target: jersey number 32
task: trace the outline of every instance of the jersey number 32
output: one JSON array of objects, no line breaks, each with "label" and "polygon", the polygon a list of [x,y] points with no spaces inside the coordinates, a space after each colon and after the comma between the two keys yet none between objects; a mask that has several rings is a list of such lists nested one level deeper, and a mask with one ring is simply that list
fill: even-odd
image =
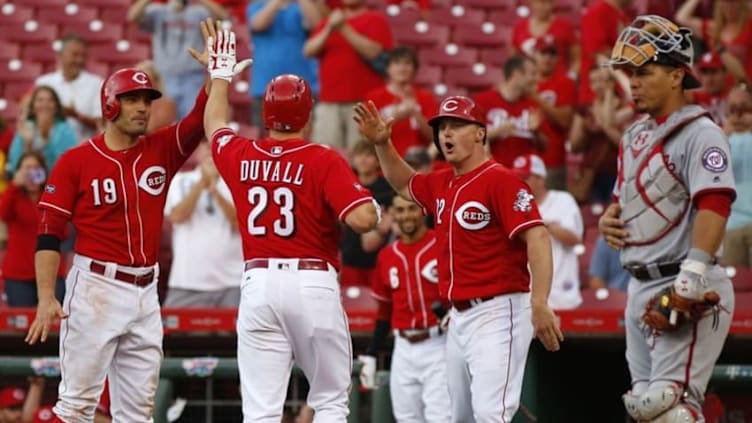
[{"label": "jersey number 32", "polygon": [[247,219],[248,231],[251,235],[258,236],[265,236],[268,228],[264,225],[260,225],[257,221],[266,210],[269,205],[270,199],[279,209],[279,217],[273,221],[272,228],[275,235],[282,237],[289,237],[294,231],[295,227],[295,223],[293,210],[294,206],[294,196],[291,190],[286,187],[279,187],[269,191],[265,187],[255,186],[248,190],[248,201],[253,207],[250,212]]}]

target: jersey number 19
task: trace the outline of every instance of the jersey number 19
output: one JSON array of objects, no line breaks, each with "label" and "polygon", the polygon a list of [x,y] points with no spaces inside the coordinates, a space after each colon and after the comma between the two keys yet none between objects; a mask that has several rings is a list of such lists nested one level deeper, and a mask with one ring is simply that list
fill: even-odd
[{"label": "jersey number 19", "polygon": [[[286,187],[279,187],[271,191],[272,202],[279,207],[279,218],[273,221],[273,231],[277,236],[284,237],[288,237],[293,233],[295,226],[293,210],[294,206],[294,196],[291,190]],[[258,225],[256,221],[264,212],[269,204],[270,190],[259,186],[255,186],[248,191],[248,202],[253,205],[248,217],[248,230],[251,235],[258,236],[264,236],[267,232],[267,227],[262,225]]]}]

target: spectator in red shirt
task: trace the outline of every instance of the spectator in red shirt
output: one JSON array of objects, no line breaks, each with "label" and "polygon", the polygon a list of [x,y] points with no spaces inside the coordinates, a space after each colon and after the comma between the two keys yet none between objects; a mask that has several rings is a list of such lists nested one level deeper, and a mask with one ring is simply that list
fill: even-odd
[{"label": "spectator in red shirt", "polygon": [[[596,64],[600,63],[599,57],[609,57],[613,46],[622,28],[629,24],[629,19],[624,10],[633,0],[595,0],[584,10],[581,22],[581,49],[580,72],[588,72]],[[579,82],[578,103],[585,106],[594,99],[587,75],[582,75]]]},{"label": "spectator in red shirt", "polygon": [[386,71],[387,75],[387,84],[368,93],[366,99],[373,101],[384,119],[394,118],[395,122],[392,131],[392,141],[399,154],[404,157],[407,150],[412,146],[429,146],[432,139],[432,130],[427,123],[427,118],[437,113],[438,107],[433,94],[429,91],[417,87],[414,82],[416,74],[419,69],[419,62],[416,52],[410,47],[399,46],[390,51],[387,57]]},{"label": "spectator in red shirt", "polygon": [[352,118],[352,109],[357,102],[365,99],[367,93],[381,86],[384,82],[379,69],[387,51],[393,47],[393,37],[386,17],[382,12],[369,10],[364,0],[342,0],[343,8],[334,10],[323,20],[319,24],[303,47],[303,53],[309,57],[319,58],[320,101],[314,110],[313,141],[330,145],[349,150],[359,138],[357,127]]},{"label": "spectator in red shirt", "polygon": [[558,52],[556,64],[556,72],[564,74],[568,72],[573,76],[577,74],[580,63],[580,49],[573,24],[567,18],[554,14],[554,0],[529,0],[530,12],[529,17],[518,19],[513,26],[512,39],[515,50],[530,57],[534,56],[537,42],[542,39],[548,37],[552,38]]},{"label": "spectator in red shirt", "polygon": [[696,90],[689,91],[692,101],[705,107],[710,113],[713,119],[719,126],[723,126],[723,119],[726,113],[726,97],[730,88],[728,82],[728,74],[724,65],[719,55],[713,52],[707,52],[701,56],[696,66],[698,71],[699,77],[702,87]]},{"label": "spectator in red shirt", "polygon": [[614,76],[610,70],[596,65],[590,70],[589,81],[594,93],[594,99],[590,105],[581,107],[574,119],[570,134],[571,151],[575,153],[584,153],[583,163],[575,182],[568,190],[580,203],[595,202],[607,202],[611,200],[613,186],[616,180],[618,148],[623,131],[632,120],[634,113],[632,108],[617,92]]},{"label": "spectator in red shirt", "polygon": [[556,71],[556,67],[559,50],[554,38],[549,34],[537,40],[534,56],[539,78],[538,83],[538,91],[531,96],[540,108],[545,118],[541,129],[547,140],[547,145],[541,156],[545,163],[547,170],[546,186],[550,189],[561,190],[566,189],[566,156],[565,145],[574,114],[576,99],[576,87],[574,81],[565,75]]},{"label": "spectator in red shirt", "polygon": [[[34,259],[36,247],[36,235],[41,215],[37,205],[46,181],[46,169],[43,157],[37,152],[32,151],[23,154],[19,160],[19,164],[12,181],[0,200],[0,218],[6,223],[8,230],[8,247],[3,262],[2,268],[8,305],[12,307],[34,307],[37,303],[37,291],[35,277]],[[64,276],[66,272],[62,260],[56,281],[55,292],[58,301],[62,302],[65,290]]]},{"label": "spectator in red shirt", "polygon": [[718,53],[725,60],[729,56],[736,58],[742,65],[746,72],[746,79],[752,78],[752,51],[750,47],[752,40],[752,14],[746,0],[715,0],[712,19],[705,19],[693,15],[701,0],[687,0],[677,11],[675,17],[677,23],[691,29],[695,35],[701,37],[707,46]]},{"label": "spectator in red shirt", "polygon": [[520,155],[537,154],[545,149],[546,145],[545,135],[541,131],[543,116],[538,105],[531,97],[535,93],[537,80],[535,64],[530,58],[523,56],[512,56],[504,63],[504,79],[497,87],[477,94],[474,100],[485,113],[488,126],[487,136],[490,146],[490,151],[494,159],[504,165],[511,168],[514,159]]}]

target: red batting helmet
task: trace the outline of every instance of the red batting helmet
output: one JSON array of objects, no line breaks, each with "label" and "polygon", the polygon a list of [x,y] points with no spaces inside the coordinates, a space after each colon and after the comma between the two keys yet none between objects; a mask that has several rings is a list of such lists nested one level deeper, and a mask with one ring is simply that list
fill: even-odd
[{"label": "red batting helmet", "polygon": [[147,91],[150,95],[152,100],[162,96],[161,92],[154,88],[148,74],[140,70],[132,68],[127,68],[116,71],[108,77],[102,86],[100,95],[101,99],[102,115],[104,119],[114,121],[120,113],[120,102],[117,96],[135,91]]},{"label": "red batting helmet", "polygon": [[292,74],[284,74],[276,77],[269,82],[264,93],[262,113],[265,128],[280,131],[290,132],[302,129],[309,120],[313,105],[313,98],[310,86],[303,78]]},{"label": "red batting helmet", "polygon": [[439,124],[443,118],[455,118],[478,124],[484,127],[487,125],[483,110],[470,98],[463,96],[450,96],[443,100],[440,105],[438,114],[428,120],[428,124],[433,127],[434,138],[434,142],[439,148],[438,131]]}]

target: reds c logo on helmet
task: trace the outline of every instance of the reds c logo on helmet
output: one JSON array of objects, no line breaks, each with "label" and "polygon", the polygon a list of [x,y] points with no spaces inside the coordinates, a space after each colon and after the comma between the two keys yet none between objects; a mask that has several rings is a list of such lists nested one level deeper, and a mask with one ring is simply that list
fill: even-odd
[{"label": "reds c logo on helmet", "polygon": [[269,82],[264,93],[262,112],[263,121],[265,128],[287,132],[298,131],[302,129],[309,120],[313,105],[313,98],[310,86],[303,78],[292,74],[285,74],[276,77]]},{"label": "reds c logo on helmet", "polygon": [[117,96],[136,91],[148,91],[152,100],[156,99],[162,96],[161,92],[153,87],[151,80],[147,74],[140,70],[132,68],[127,68],[116,71],[103,83],[100,94],[103,119],[114,121],[120,113],[120,102]]},{"label": "reds c logo on helmet", "polygon": [[[463,96],[450,96],[443,100],[440,105],[438,114],[432,117],[428,120],[428,124],[433,128],[434,142],[437,148],[441,151],[439,144],[439,124],[443,118],[454,118],[477,124],[486,128],[487,124],[483,109],[474,102],[471,98]],[[485,137],[483,141],[485,144]]]}]

